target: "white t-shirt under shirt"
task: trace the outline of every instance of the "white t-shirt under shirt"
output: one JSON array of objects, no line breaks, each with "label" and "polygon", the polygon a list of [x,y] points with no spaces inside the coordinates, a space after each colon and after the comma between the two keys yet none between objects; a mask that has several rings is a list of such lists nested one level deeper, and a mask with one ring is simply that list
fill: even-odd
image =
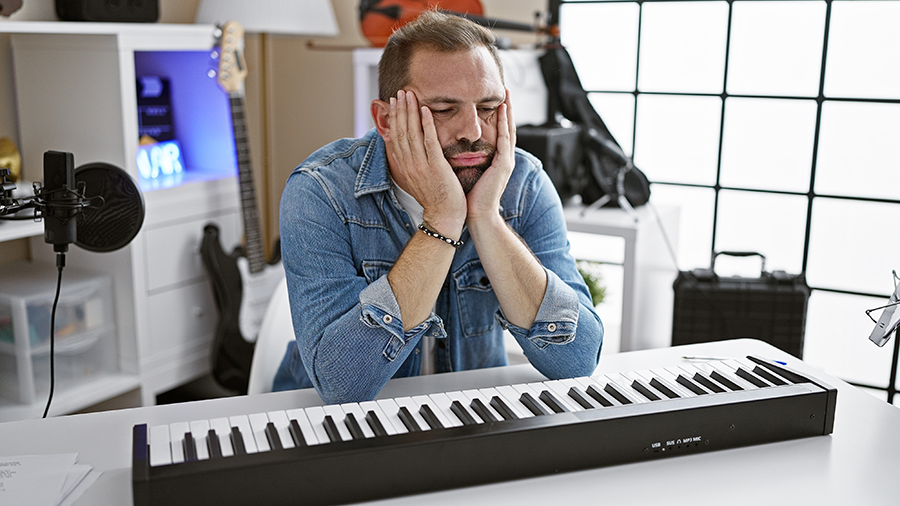
[{"label": "white t-shirt under shirt", "polygon": [[[417,227],[423,220],[423,208],[414,197],[406,192],[392,181],[394,193],[400,205],[408,214],[413,224]],[[422,336],[422,354],[421,373],[422,375],[434,373],[434,360],[435,338],[428,334]]]}]

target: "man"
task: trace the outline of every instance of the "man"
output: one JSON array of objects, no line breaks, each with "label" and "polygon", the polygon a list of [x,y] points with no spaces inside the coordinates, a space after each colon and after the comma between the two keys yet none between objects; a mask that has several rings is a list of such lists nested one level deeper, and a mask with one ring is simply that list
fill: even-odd
[{"label": "man", "polygon": [[360,139],[341,139],[313,153],[289,178],[281,200],[280,231],[296,341],[291,342],[274,382],[274,390],[314,386],[327,403],[371,400],[392,377],[506,365],[503,328],[509,329],[533,365],[548,378],[590,375],[598,363],[604,330],[569,251],[560,200],[537,159],[515,147],[515,127],[492,32],[459,17],[428,11],[391,35],[379,66],[379,98],[370,105],[376,128]]}]

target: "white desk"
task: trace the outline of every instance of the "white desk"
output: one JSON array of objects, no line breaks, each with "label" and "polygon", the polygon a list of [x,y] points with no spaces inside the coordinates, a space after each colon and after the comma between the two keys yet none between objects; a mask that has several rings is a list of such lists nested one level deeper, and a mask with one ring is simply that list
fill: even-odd
[{"label": "white desk", "polygon": [[[660,504],[721,505],[795,504],[880,506],[900,504],[900,490],[893,481],[900,470],[900,410],[843,382],[819,372],[768,344],[751,340],[738,340],[616,354],[603,358],[598,372],[624,371],[673,365],[685,354],[722,357],[754,354],[787,362],[791,367],[829,382],[839,390],[833,435],[824,436],[575,472],[384,500],[372,504],[410,505],[490,504],[494,505],[559,504],[656,505]],[[322,404],[315,392],[307,390],[222,399],[0,424],[0,454],[9,455],[78,452],[80,461],[104,472],[77,505],[131,505],[131,432],[135,423],[159,424]],[[390,381],[381,394],[382,398],[540,380],[542,376],[526,365]],[[302,490],[297,491],[298,503],[302,500]],[[412,480],[415,470],[408,470]]]}]

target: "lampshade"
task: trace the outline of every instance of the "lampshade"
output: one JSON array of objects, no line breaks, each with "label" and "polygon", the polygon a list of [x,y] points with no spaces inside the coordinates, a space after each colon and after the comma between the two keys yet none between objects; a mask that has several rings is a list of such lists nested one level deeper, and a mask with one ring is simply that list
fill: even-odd
[{"label": "lampshade", "polygon": [[246,32],[257,33],[271,33],[313,36],[337,36],[339,32],[331,0],[202,0],[195,19],[195,23],[208,24],[222,23],[228,21],[236,21],[242,25]]}]

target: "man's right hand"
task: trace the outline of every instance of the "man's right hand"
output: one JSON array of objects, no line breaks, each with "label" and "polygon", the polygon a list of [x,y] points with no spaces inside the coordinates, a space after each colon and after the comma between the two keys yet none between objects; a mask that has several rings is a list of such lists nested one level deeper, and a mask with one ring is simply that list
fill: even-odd
[{"label": "man's right hand", "polygon": [[452,168],[445,158],[439,141],[431,112],[427,107],[419,107],[415,93],[399,90],[397,98],[390,99],[390,137],[394,159],[407,190],[423,207],[423,218],[435,231],[457,241],[461,234],[467,211],[466,196]]}]

